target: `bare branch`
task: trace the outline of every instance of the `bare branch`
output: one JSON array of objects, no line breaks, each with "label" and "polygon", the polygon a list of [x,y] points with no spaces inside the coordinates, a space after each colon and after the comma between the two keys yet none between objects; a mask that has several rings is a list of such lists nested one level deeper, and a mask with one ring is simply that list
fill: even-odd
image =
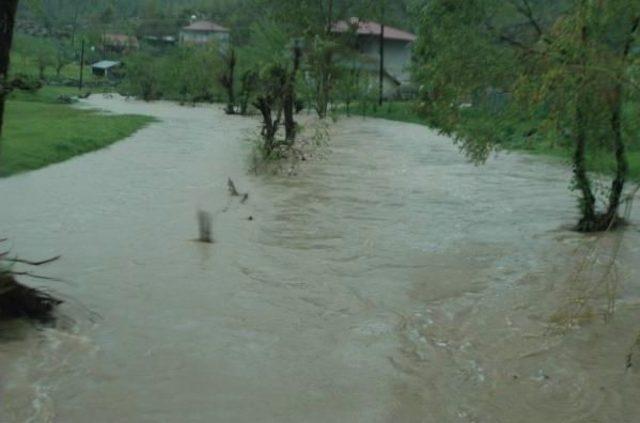
[{"label": "bare branch", "polygon": [[635,40],[637,31],[640,26],[640,16],[636,16],[632,21],[631,28],[623,49],[623,61],[627,59],[631,51],[631,48]]},{"label": "bare branch", "polygon": [[[31,261],[17,258],[7,259],[5,260],[12,263],[16,263],[25,264],[32,266],[40,266],[48,264],[56,261],[60,259],[61,257],[62,256],[57,256],[52,258],[40,261]],[[1,254],[0,257],[2,257]]]},{"label": "bare branch", "polygon": [[522,5],[518,4],[512,0],[511,2],[517,10],[524,16],[525,16],[530,24],[534,29],[540,38],[544,35],[542,28],[538,21],[535,19],[533,11],[531,6],[528,0],[522,0]]},{"label": "bare branch", "polygon": [[29,277],[34,279],[49,280],[47,281],[63,282],[61,279],[43,276],[38,275],[30,272],[12,272],[11,274],[14,276],[22,276]]}]

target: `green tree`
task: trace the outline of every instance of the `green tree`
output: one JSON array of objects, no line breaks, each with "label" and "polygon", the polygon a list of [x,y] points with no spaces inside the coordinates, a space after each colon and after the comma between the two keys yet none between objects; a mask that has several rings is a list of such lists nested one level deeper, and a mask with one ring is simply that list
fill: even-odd
[{"label": "green tree", "polygon": [[55,44],[56,53],[55,58],[55,64],[56,76],[60,77],[63,69],[74,61],[74,52],[72,46],[65,42],[58,39]]},{"label": "green tree", "polygon": [[135,95],[146,101],[154,100],[160,97],[160,91],[158,77],[158,68],[154,65],[154,61],[151,56],[144,54],[140,54],[130,58],[129,64],[127,70],[126,78],[127,94]]},{"label": "green tree", "polygon": [[[579,191],[581,217],[577,227],[580,231],[597,231],[609,228],[618,222],[618,212],[627,175],[626,145],[630,142],[623,113],[624,104],[638,98],[638,87],[631,75],[637,70],[638,62],[632,58],[640,20],[640,3],[621,0],[598,1],[584,0],[566,1],[534,0],[477,0],[461,2],[446,0],[432,0],[420,9],[420,37],[416,50],[416,77],[422,85],[422,110],[441,130],[453,135],[472,159],[482,162],[500,141],[500,129],[514,120],[535,125],[530,131],[542,137],[557,137],[573,148],[574,187]],[[603,207],[599,208],[586,161],[588,150],[598,154],[614,154],[616,165],[614,176]],[[491,110],[489,106],[492,93],[503,93],[512,98],[503,109]],[[606,152],[598,150],[598,146],[607,146]]]},{"label": "green tree", "polygon": [[42,80],[46,79],[46,72],[47,68],[56,66],[58,53],[53,43],[48,39],[43,38],[41,39],[35,38],[31,46],[33,50],[32,51],[38,70],[38,77]]}]

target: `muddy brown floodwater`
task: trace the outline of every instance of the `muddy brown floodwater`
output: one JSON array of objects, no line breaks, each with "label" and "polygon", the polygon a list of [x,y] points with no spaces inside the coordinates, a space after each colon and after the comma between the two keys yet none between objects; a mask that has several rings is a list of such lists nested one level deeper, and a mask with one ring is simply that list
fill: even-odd
[{"label": "muddy brown floodwater", "polygon": [[[256,128],[257,121],[224,116],[218,108],[189,108],[166,103],[149,104],[95,96],[83,104],[119,113],[141,113],[156,116],[160,121],[110,148],[35,172],[0,180],[0,235],[11,238],[15,252],[34,259],[62,253],[63,259],[45,270],[68,283],[46,283],[71,299],[61,311],[67,317],[59,327],[35,331],[21,323],[0,326],[0,422],[532,422],[633,422],[640,421],[640,370],[626,367],[626,357],[640,329],[640,233],[634,225],[625,232],[616,269],[615,314],[606,323],[600,315],[606,288],[590,281],[584,267],[603,265],[613,235],[598,241],[604,250],[594,265],[585,254],[595,240],[562,229],[575,220],[574,201],[568,194],[569,172],[565,167],[520,155],[502,155],[481,168],[468,164],[451,141],[419,126],[378,120],[344,119],[335,124],[327,158],[304,163],[294,176],[251,176],[246,170],[251,147],[246,140]],[[196,244],[196,212],[201,209],[213,213],[214,246]],[[586,314],[565,330],[554,329],[577,303]],[[251,195],[246,205],[229,198],[226,178]]]}]

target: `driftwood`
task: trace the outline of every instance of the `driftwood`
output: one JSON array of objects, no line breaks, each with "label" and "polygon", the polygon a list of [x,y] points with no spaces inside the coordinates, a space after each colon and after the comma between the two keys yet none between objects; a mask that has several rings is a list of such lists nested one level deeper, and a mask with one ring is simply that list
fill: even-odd
[{"label": "driftwood", "polygon": [[11,319],[24,318],[46,323],[54,320],[53,313],[56,307],[63,303],[57,299],[50,295],[36,289],[25,286],[16,281],[11,273],[0,274],[0,319]]},{"label": "driftwood", "polygon": [[228,181],[228,188],[230,195],[235,197],[240,196],[239,192],[238,192],[236,187],[232,179],[229,178]]},{"label": "driftwood", "polygon": [[[55,308],[60,305],[62,301],[43,291],[22,284],[15,278],[19,276],[48,280],[58,280],[50,277],[38,275],[28,271],[14,271],[11,267],[15,264],[22,264],[34,267],[42,266],[60,260],[59,256],[39,261],[33,261],[8,257],[9,251],[0,252],[0,319],[10,319],[25,318],[45,323],[53,321]],[[0,243],[7,240],[0,239]]]},{"label": "driftwood", "polygon": [[237,189],[235,185],[235,184],[231,178],[228,178],[228,188],[229,192],[232,197],[241,197],[241,201],[240,199],[241,204],[243,204],[247,202],[249,198],[249,193],[240,193]]}]

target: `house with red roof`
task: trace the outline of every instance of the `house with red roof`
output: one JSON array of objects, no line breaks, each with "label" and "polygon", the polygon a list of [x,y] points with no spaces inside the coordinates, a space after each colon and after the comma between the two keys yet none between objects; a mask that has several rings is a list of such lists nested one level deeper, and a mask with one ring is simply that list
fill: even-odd
[{"label": "house with red roof", "polygon": [[138,39],[134,36],[123,34],[118,34],[108,33],[103,35],[103,41],[104,49],[107,51],[121,54],[133,51],[139,49],[139,43]]},{"label": "house with red roof", "polygon": [[201,20],[199,21],[195,21],[181,29],[179,39],[181,44],[189,44],[202,45],[214,42],[224,45],[228,44],[230,36],[230,30],[216,23],[209,21]]},{"label": "house with red roof", "polygon": [[382,37],[384,41],[384,63],[385,95],[389,97],[402,86],[410,82],[410,66],[412,58],[412,51],[413,45],[417,38],[414,34],[404,30],[384,25],[384,34],[381,38],[382,25],[376,22],[360,20],[352,17],[349,21],[338,21],[333,26],[333,32],[339,34],[355,34],[357,49],[362,55],[360,67],[370,73],[375,74],[379,73],[380,49],[380,42]]}]

